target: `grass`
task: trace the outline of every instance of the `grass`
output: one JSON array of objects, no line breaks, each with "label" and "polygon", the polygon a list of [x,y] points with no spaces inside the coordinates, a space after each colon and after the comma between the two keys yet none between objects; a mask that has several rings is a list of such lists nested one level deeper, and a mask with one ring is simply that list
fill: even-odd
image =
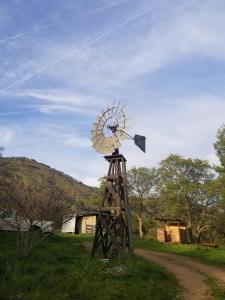
[{"label": "grass", "polygon": [[[70,235],[61,235],[49,236],[35,249],[30,257],[26,259],[21,258],[17,252],[14,234],[0,232],[0,234],[0,243],[1,247],[0,256],[0,300],[73,300],[111,300],[118,299],[123,300],[127,299],[134,300],[143,299],[166,300],[174,300],[179,298],[179,292],[175,278],[154,264],[136,256],[127,254],[121,257],[116,265],[111,263],[105,263],[101,262],[97,259],[91,259],[90,254],[85,251],[81,243],[87,241],[87,237]],[[114,268],[118,268],[118,266],[124,270],[124,274],[122,273],[120,277],[113,273]]]},{"label": "grass", "polygon": [[146,238],[141,240],[141,239],[136,238],[134,244],[136,248],[141,248],[153,251],[156,251],[170,253],[179,254],[191,257],[198,260],[208,264],[219,266],[225,268],[225,248],[205,248],[204,246],[189,244],[181,244],[163,243],[150,239]]},{"label": "grass", "polygon": [[216,280],[212,278],[208,278],[207,283],[210,288],[210,293],[214,300],[220,300],[225,299],[225,284],[217,281]]}]

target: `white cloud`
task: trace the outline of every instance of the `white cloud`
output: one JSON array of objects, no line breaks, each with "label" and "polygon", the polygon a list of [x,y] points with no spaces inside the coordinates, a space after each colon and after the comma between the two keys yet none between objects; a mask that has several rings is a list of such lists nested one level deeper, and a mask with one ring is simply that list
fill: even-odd
[{"label": "white cloud", "polygon": [[[90,45],[84,50],[80,49],[75,57],[71,57],[70,61],[65,61],[56,65],[54,69],[46,70],[49,76],[55,76],[67,82],[75,81],[78,86],[88,86],[93,89],[104,87],[112,87],[116,85],[121,85],[125,82],[139,77],[140,75],[153,73],[157,70],[191,55],[196,55],[207,56],[223,60],[225,59],[225,31],[221,29],[225,27],[225,14],[223,11],[194,9],[192,12],[180,11],[178,15],[170,14],[167,19],[157,21],[153,24],[149,24],[149,29],[144,31],[139,28],[140,32],[136,32],[135,40],[127,31],[127,35],[118,35],[112,41],[107,39],[104,43],[97,45]],[[159,11],[153,13],[161,15]]]},{"label": "white cloud", "polygon": [[[173,1],[146,1],[143,7],[137,3],[128,10],[119,12],[119,21],[112,16],[111,21],[102,19],[99,27],[97,22],[94,36],[84,28],[75,35],[65,38],[61,44],[61,35],[46,39],[44,35],[37,38],[30,36],[17,44],[10,41],[8,50],[0,67],[0,74],[4,74],[0,81],[0,87],[8,89],[5,94],[16,100],[29,102],[31,107],[43,113],[56,115],[45,115],[38,125],[27,121],[15,126],[17,142],[22,144],[27,139],[45,139],[50,149],[55,151],[61,147],[61,151],[79,153],[79,159],[71,172],[80,174],[77,178],[92,183],[107,172],[107,166],[101,156],[94,158],[93,152],[88,153],[93,159],[85,157],[79,152],[87,151],[90,144],[89,138],[76,134],[70,134],[72,121],[56,119],[59,112],[72,112],[85,114],[74,121],[78,133],[82,122],[86,131],[91,118],[103,108],[107,101],[113,101],[115,94],[131,101],[130,111],[133,123],[131,131],[147,136],[147,154],[142,153],[131,141],[125,142],[121,149],[128,161],[128,166],[139,165],[150,166],[155,165],[171,153],[178,153],[187,157],[198,157],[209,160],[213,163],[217,161],[213,147],[217,130],[224,121],[225,111],[225,98],[207,94],[196,96],[194,89],[176,91],[181,95],[170,102],[164,99],[166,92],[159,86],[151,108],[149,90],[154,72],[189,57],[209,57],[225,61],[225,15],[222,2],[215,0],[214,5],[208,1]],[[70,171],[71,158],[67,157],[61,162],[57,156],[53,157],[48,152],[37,149],[35,154],[54,163],[54,158],[58,168]],[[13,134],[0,128],[0,143],[11,140]],[[142,75],[150,74],[148,83],[142,81]],[[54,119],[55,124],[48,124],[42,120]],[[32,155],[36,151],[24,143]],[[131,100],[134,96],[140,95],[137,102]],[[220,85],[214,84],[214,90],[221,89]],[[40,147],[45,147],[44,143],[39,143]],[[155,104],[159,100],[159,107]],[[183,71],[185,66],[182,62]],[[137,11],[132,9],[138,7]]]},{"label": "white cloud", "polygon": [[16,93],[15,94],[16,96],[23,97],[28,97],[37,99],[49,102],[56,103],[66,103],[75,104],[79,106],[84,104],[84,103],[88,101],[79,95],[73,94],[72,94],[62,90],[52,90],[44,89],[46,90],[39,89],[41,90],[26,90],[22,92]]},{"label": "white cloud", "polygon": [[0,144],[3,145],[8,144],[12,139],[14,134],[12,130],[3,126],[0,125]]},{"label": "white cloud", "polygon": [[162,159],[166,158],[170,153],[177,153],[183,156],[188,157],[207,159],[212,163],[216,162],[213,145],[216,139],[216,134],[218,129],[225,121],[225,99],[207,95],[200,95],[195,97],[171,101],[169,105],[162,106],[163,101],[159,107],[152,110],[147,107],[143,111],[137,110],[132,112],[133,120],[132,130],[147,137],[147,153],[143,154],[140,150],[132,148],[136,146],[127,143],[123,146],[130,166],[135,165],[155,165]]},{"label": "white cloud", "polygon": [[90,139],[76,135],[72,134],[71,134],[64,136],[64,144],[70,146],[79,148],[88,147],[90,148],[91,147],[91,143]]},{"label": "white cloud", "polygon": [[79,177],[79,176],[75,179],[79,178],[79,180],[83,182],[85,184],[89,186],[98,187],[99,185],[99,181],[97,177]]},{"label": "white cloud", "polygon": [[[50,79],[57,79],[59,82],[69,84],[78,88],[82,87],[89,88],[89,90],[105,88],[123,84],[127,81],[132,80],[143,74],[149,74],[181,59],[194,54],[213,57],[224,60],[225,56],[225,14],[219,5],[213,6],[208,2],[202,7],[192,1],[191,9],[187,7],[187,3],[181,3],[174,1],[170,4],[165,1],[154,1],[126,14],[119,22],[107,25],[93,36],[73,42],[66,39],[62,45],[55,41],[39,40],[28,45],[31,53],[28,57],[20,57],[20,64],[15,63],[18,59],[16,55],[11,65],[11,70],[8,69],[3,79],[2,86],[9,92],[30,80],[35,76],[39,76]],[[25,92],[36,98],[45,99],[55,102],[63,100],[79,104],[79,94],[76,99],[71,99],[69,94],[54,94],[53,90],[40,91],[31,90]],[[135,22],[136,26],[135,33],[127,26]],[[39,53],[36,59],[32,56]],[[13,82],[7,85],[6,80]]]},{"label": "white cloud", "polygon": [[102,97],[98,97],[84,93],[79,94],[75,92],[71,91],[67,91],[60,89],[52,89],[50,90],[48,89],[30,90],[26,90],[17,92],[11,92],[13,93],[8,92],[7,95],[12,99],[16,98],[21,99],[29,99],[27,100],[34,99],[40,101],[40,104],[30,105],[28,106],[38,110],[43,113],[52,113],[69,112],[82,113],[88,115],[95,115],[95,110],[96,106],[101,106],[106,101]]}]

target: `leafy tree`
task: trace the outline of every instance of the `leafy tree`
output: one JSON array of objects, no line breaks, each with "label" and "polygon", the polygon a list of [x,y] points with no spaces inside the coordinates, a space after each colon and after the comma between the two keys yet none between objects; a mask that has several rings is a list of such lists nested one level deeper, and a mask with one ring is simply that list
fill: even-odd
[{"label": "leafy tree", "polygon": [[225,125],[222,125],[220,129],[218,131],[217,135],[217,139],[215,143],[214,142],[214,147],[216,151],[218,157],[221,163],[222,168],[219,170],[225,173]]},{"label": "leafy tree", "polygon": [[220,195],[222,199],[220,200],[224,202],[224,206],[225,204],[225,125],[223,125],[218,131],[217,135],[217,139],[214,145],[217,155],[221,163],[221,166],[217,167],[216,168],[219,174],[218,180],[218,184],[220,188]]},{"label": "leafy tree", "polygon": [[210,228],[210,222],[217,203],[217,197],[214,186],[214,174],[212,168],[207,161],[196,159],[185,159],[178,155],[170,155],[166,160],[161,161],[158,173],[159,179],[158,186],[158,190],[163,201],[164,211],[168,214],[184,219],[187,223],[190,235],[190,241],[193,241],[193,232],[196,236],[198,241],[200,241],[202,233]]},{"label": "leafy tree", "polygon": [[143,230],[143,222],[145,215],[149,213],[150,203],[152,204],[151,199],[155,197],[156,183],[156,171],[154,168],[150,169],[143,167],[138,168],[134,167],[127,172],[128,185],[128,191],[129,195],[130,205],[132,211],[136,217],[139,225],[139,234],[141,238],[144,236]]},{"label": "leafy tree", "polygon": [[216,181],[218,190],[219,201],[218,205],[218,209],[216,215],[217,220],[215,228],[216,228],[217,232],[217,234],[221,236],[224,240],[225,236],[225,124],[220,127],[217,133],[217,138],[215,144],[214,142],[214,147],[216,151],[216,153],[220,161],[221,165],[216,167],[216,171],[217,171],[219,175]]}]

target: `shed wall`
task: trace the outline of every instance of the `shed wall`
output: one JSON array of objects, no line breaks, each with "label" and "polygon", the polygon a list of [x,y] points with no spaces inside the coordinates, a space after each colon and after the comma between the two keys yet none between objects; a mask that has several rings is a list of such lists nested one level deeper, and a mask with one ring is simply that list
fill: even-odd
[{"label": "shed wall", "polygon": [[85,216],[82,218],[81,231],[82,234],[88,234],[93,233],[96,225],[96,216],[94,215],[90,216]]}]

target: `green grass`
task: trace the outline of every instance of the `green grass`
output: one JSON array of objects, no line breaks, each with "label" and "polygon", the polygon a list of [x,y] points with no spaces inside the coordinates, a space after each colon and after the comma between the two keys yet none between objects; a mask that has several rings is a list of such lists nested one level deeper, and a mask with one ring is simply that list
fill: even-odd
[{"label": "green grass", "polygon": [[136,256],[127,254],[121,257],[117,265],[125,271],[125,275],[117,276],[106,271],[115,268],[115,264],[101,262],[97,259],[91,259],[89,254],[83,249],[82,242],[89,240],[84,236],[62,235],[49,236],[35,249],[30,257],[26,259],[21,258],[17,252],[14,234],[6,233],[0,233],[0,300],[73,300],[90,300],[94,299],[99,300],[129,299],[134,300],[143,299],[166,300],[173,300],[178,299],[179,292],[175,278],[170,275],[156,265]]},{"label": "green grass", "polygon": [[161,243],[157,241],[146,238],[141,240],[141,239],[136,238],[134,244],[136,248],[141,248],[153,251],[156,251],[170,253],[179,254],[191,257],[199,260],[205,263],[219,266],[225,268],[225,248],[205,248],[204,246],[189,244],[179,244],[165,243]]},{"label": "green grass", "polygon": [[225,284],[217,281],[215,279],[209,278],[208,277],[207,284],[209,285],[210,289],[210,293],[214,300],[220,300],[225,299]]}]

